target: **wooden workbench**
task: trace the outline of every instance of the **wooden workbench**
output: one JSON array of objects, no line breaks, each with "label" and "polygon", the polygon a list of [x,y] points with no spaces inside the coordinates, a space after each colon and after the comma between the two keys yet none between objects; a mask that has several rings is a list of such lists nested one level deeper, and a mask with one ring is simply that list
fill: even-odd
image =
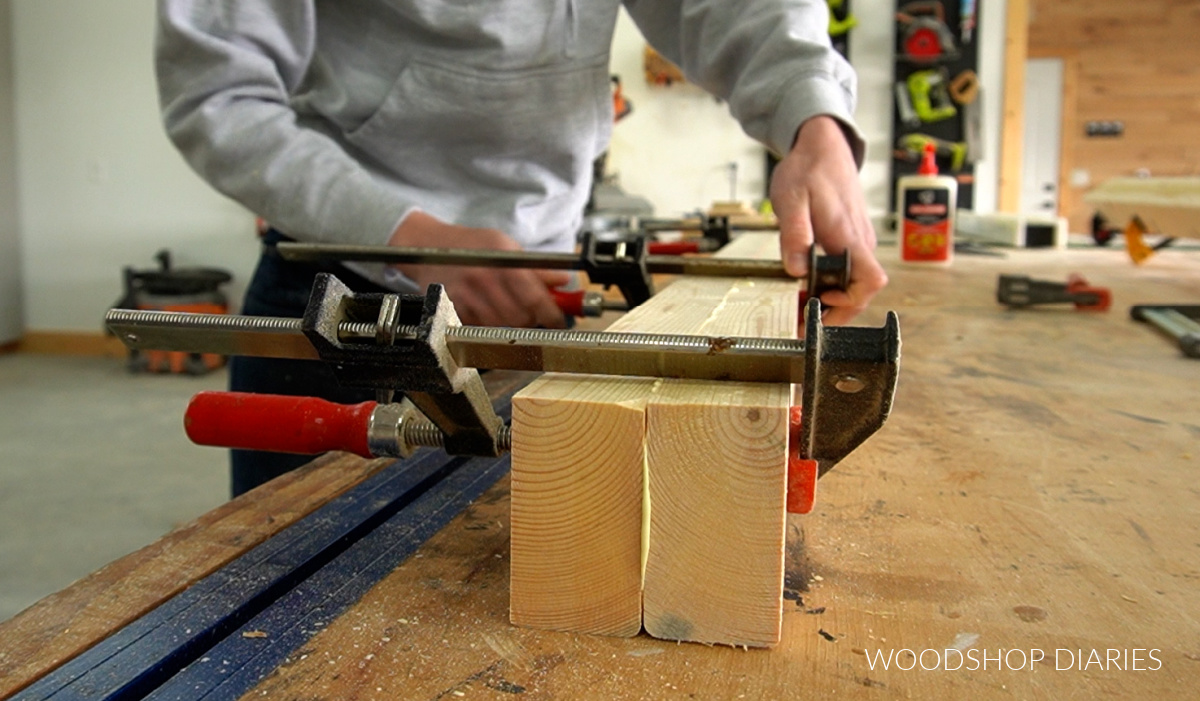
[{"label": "wooden workbench", "polygon": [[[1185,698],[1200,685],[1200,442],[1200,363],[1126,313],[1132,303],[1200,301],[1200,252],[1166,250],[1137,268],[1118,250],[1013,251],[1006,260],[960,256],[950,269],[913,270],[890,265],[892,283],[860,322],[877,326],[886,308],[899,311],[904,345],[899,392],[889,425],[824,478],[814,514],[791,518],[783,642],[767,651],[514,629],[508,622],[508,485],[504,479],[253,691],[246,698],[511,699],[780,699],[840,696],[940,698]],[[271,483],[47,599],[0,627],[0,698],[295,519],[371,473],[377,463],[338,457]],[[993,301],[999,272],[1062,280],[1072,271],[1113,290],[1114,308],[1107,313],[1082,313],[1063,307],[1008,312]],[[943,652],[957,645],[989,668],[923,671],[899,650]],[[1107,656],[1109,648],[1120,651],[1119,662],[1056,671],[1056,649]],[[869,666],[877,651],[898,653],[889,670]],[[1047,657],[1033,668],[1023,660],[1035,648]]]}]

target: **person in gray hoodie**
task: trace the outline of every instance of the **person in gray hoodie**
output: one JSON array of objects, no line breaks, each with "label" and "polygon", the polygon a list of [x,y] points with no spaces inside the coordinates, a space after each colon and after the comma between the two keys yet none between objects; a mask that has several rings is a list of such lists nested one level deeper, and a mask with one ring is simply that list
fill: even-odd
[{"label": "person in gray hoodie", "polygon": [[[648,41],[693,82],[725,101],[746,132],[782,157],[769,186],[786,267],[794,276],[806,273],[808,248],[814,240],[832,254],[848,249],[855,262],[849,289],[825,294],[828,324],[851,320],[888,281],[873,254],[875,240],[858,179],[864,142],[854,126],[855,75],[829,44],[825,0],[159,0],[155,62],[166,133],[192,167],[216,189],[243,204],[273,226],[242,308],[243,313],[298,316],[319,266],[286,263],[272,253],[278,240],[547,251],[572,251],[589,194],[593,160],[607,148],[613,122],[609,57],[618,12],[623,5]],[[333,268],[352,288],[416,291],[435,281],[444,284],[460,318],[467,324],[560,327],[565,322],[548,289],[568,282],[561,272],[434,266],[360,265]],[[313,395],[354,402],[317,363],[234,359],[230,387],[250,391]],[[234,494],[308,460],[249,453],[243,470],[234,452]]]}]

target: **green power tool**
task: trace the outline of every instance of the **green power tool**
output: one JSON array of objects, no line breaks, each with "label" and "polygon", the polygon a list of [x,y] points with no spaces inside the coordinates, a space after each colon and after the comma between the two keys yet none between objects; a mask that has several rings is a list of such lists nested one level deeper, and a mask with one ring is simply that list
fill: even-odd
[{"label": "green power tool", "polygon": [[830,37],[839,37],[846,34],[857,25],[857,18],[849,12],[842,9],[845,4],[845,0],[827,0],[827,4],[829,9],[829,22],[828,33]]},{"label": "green power tool", "polygon": [[910,93],[912,106],[920,120],[926,124],[952,118],[957,114],[948,92],[948,78],[944,70],[918,70],[909,75],[906,82]]},{"label": "green power tool", "polygon": [[967,144],[962,142],[954,142],[937,138],[928,134],[914,133],[901,136],[897,142],[898,156],[910,160],[920,159],[926,144],[933,144],[937,155],[950,159],[950,170],[955,171],[962,170],[971,155]]}]

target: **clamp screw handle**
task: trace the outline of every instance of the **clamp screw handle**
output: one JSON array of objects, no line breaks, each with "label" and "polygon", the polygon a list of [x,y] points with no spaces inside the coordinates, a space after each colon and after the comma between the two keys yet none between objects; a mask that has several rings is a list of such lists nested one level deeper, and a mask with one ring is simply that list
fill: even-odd
[{"label": "clamp screw handle", "polygon": [[[445,434],[409,404],[380,404],[373,402],[345,405],[317,398],[232,392],[206,391],[193,396],[185,415],[185,427],[188,437],[198,445],[284,453],[315,454],[331,451],[344,451],[367,458],[384,457],[407,457],[418,447],[444,447]],[[511,451],[511,429],[502,425],[497,432],[498,450]]]},{"label": "clamp screw handle", "polygon": [[375,401],[352,405],[340,405],[319,398],[211,391],[198,393],[190,402],[184,418],[185,429],[189,438],[196,444],[260,451],[314,454],[335,450],[349,452],[368,458],[373,457],[368,447],[368,426],[376,405]]}]

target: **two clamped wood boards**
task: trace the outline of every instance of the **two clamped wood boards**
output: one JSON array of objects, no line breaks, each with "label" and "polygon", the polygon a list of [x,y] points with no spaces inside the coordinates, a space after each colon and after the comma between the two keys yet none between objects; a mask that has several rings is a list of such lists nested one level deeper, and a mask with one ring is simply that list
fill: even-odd
[{"label": "two clamped wood boards", "polygon": [[[537,628],[627,636],[645,632],[663,639],[768,647],[780,639],[786,516],[785,509],[790,385],[545,375],[513,399],[511,622]],[[682,277],[610,326],[614,331],[795,338],[800,311],[798,281]],[[717,255],[724,257],[778,258],[778,242],[775,234],[744,234]]]}]

